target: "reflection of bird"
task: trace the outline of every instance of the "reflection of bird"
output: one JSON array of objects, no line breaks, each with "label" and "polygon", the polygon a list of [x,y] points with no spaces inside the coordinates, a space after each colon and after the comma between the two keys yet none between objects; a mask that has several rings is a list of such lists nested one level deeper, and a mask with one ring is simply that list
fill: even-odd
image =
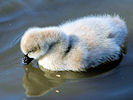
[{"label": "reflection of bird", "polygon": [[28,29],[23,36],[21,42],[21,48],[22,52],[26,55],[26,59],[24,59],[24,63],[29,63],[27,59],[32,58],[37,59],[39,64],[45,68],[54,71],[66,71],[70,70],[75,71],[84,71],[86,68],[91,67],[95,67],[99,65],[108,61],[113,61],[119,59],[119,55],[121,54],[121,46],[123,49],[124,45],[124,40],[127,34],[127,29],[125,23],[119,16],[114,16],[106,15],[104,16],[95,16],[85,17],[78,19],[75,21],[68,22],[59,26],[42,28],[36,27]]},{"label": "reflection of bird", "polygon": [[25,66],[25,71],[26,73],[24,77],[23,78],[23,85],[26,90],[26,95],[29,96],[40,96],[46,93],[51,89],[58,86],[64,82],[65,81],[61,78],[57,78],[59,77],[54,76],[50,78],[49,78],[44,75],[47,75],[38,68],[31,67],[33,66],[31,64],[27,66]]},{"label": "reflection of bird", "polygon": [[[50,90],[59,86],[64,83],[66,79],[76,79],[92,77],[96,76],[105,72],[107,72],[111,70],[112,68],[117,66],[121,60],[122,59],[118,59],[120,60],[113,61],[105,64],[101,66],[95,68],[91,68],[89,69],[85,72],[76,72],[68,71],[58,72],[50,71],[43,69],[44,68],[40,66],[41,70],[38,68],[34,68],[31,64],[24,66],[25,70],[25,74],[23,78],[23,85],[26,90],[26,95],[29,96],[41,96],[45,94]],[[119,57],[121,58],[123,57]],[[58,93],[58,90],[57,91]]]}]

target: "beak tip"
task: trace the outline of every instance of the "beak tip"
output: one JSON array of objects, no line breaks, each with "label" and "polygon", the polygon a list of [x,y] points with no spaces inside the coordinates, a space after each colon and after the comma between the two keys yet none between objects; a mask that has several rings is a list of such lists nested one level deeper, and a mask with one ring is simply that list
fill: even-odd
[{"label": "beak tip", "polygon": [[22,64],[24,65],[28,65],[28,63],[27,63],[22,60]]},{"label": "beak tip", "polygon": [[24,55],[24,57],[22,59],[22,64],[24,65],[28,65],[33,59],[34,58],[30,58],[26,55]]}]

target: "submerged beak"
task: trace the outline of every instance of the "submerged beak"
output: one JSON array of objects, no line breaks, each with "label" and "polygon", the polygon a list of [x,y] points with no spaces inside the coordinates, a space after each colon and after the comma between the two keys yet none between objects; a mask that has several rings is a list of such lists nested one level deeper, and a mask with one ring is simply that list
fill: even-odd
[{"label": "submerged beak", "polygon": [[22,64],[27,65],[33,60],[33,58],[29,58],[28,55],[24,55],[24,57],[22,59]]}]

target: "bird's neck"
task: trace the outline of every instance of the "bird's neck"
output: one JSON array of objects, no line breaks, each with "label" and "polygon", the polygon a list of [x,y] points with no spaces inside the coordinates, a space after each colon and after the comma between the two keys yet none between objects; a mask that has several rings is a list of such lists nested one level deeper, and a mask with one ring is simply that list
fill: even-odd
[{"label": "bird's neck", "polygon": [[49,50],[46,55],[45,55],[41,58],[39,60],[39,64],[43,66],[48,67],[47,69],[53,70],[54,68],[58,68],[55,70],[60,69],[57,67],[62,66],[63,66],[63,61],[64,63],[63,59],[66,52],[69,47],[69,39],[67,35],[66,37],[65,33],[61,38],[57,39],[57,41],[53,44],[51,44],[51,48],[50,46]]},{"label": "bird's neck", "polygon": [[63,57],[68,48],[70,43],[69,42],[69,37],[65,34],[64,34],[58,39],[57,40],[55,43],[55,45],[54,43],[52,49],[51,47],[51,52],[48,54],[53,55],[56,57],[58,54],[59,57]]}]

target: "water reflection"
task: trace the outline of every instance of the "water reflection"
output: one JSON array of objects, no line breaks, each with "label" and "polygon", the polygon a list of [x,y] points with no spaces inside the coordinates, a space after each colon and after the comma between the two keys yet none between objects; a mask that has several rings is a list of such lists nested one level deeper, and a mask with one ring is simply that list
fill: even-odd
[{"label": "water reflection", "polygon": [[46,93],[51,89],[58,86],[64,82],[64,79],[63,78],[59,78],[55,76],[51,77],[53,76],[48,76],[48,74],[42,71],[38,68],[33,67],[31,63],[30,65],[24,67],[25,69],[25,74],[23,78],[23,85],[26,90],[26,95],[29,96],[40,96]]},{"label": "water reflection", "polygon": [[35,68],[32,64],[31,62],[29,65],[24,66],[25,72],[25,74],[23,78],[23,85],[26,90],[26,95],[29,96],[41,96],[45,94],[50,90],[54,88],[59,86],[64,83],[66,79],[75,79],[86,78],[96,76],[106,72],[108,72],[113,68],[117,66],[120,62],[122,58],[122,55],[121,55],[119,60],[112,62],[107,63],[99,66],[100,67],[88,69],[86,72],[70,72],[72,71],[66,72],[68,71],[64,72],[56,72],[48,71],[44,69],[40,66],[37,68]]}]

